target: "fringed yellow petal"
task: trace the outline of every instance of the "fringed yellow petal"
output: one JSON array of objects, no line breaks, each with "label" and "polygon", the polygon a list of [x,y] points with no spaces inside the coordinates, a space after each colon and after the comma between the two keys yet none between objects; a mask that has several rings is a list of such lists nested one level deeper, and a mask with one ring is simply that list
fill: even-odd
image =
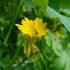
[{"label": "fringed yellow petal", "polygon": [[43,22],[42,19],[38,18],[37,18],[33,21],[34,20],[29,20],[29,19],[25,17],[23,21],[22,19],[21,26],[20,24],[16,24],[16,25],[20,31],[24,34],[28,34],[31,38],[32,37],[36,36],[41,37],[47,34],[45,33],[49,31],[50,30],[46,29],[45,30],[46,26]]},{"label": "fringed yellow petal", "polygon": [[45,28],[45,23],[44,25],[42,19],[36,18],[35,23],[35,27],[37,31],[39,37],[46,35],[46,31],[47,32]]},{"label": "fringed yellow petal", "polygon": [[32,37],[35,35],[36,29],[34,27],[34,21],[30,20],[26,18],[24,19],[26,20],[22,20],[21,24],[22,22],[22,25],[16,24],[16,25],[20,31],[24,34],[28,34],[31,38]]}]

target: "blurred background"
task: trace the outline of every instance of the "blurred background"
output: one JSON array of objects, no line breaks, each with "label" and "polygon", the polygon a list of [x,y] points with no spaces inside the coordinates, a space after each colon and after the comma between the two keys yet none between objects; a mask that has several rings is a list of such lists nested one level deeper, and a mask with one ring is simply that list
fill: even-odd
[{"label": "blurred background", "polygon": [[[70,70],[70,0],[0,0],[0,70]],[[16,23],[20,24],[22,19],[24,19],[24,17],[26,17],[33,20],[37,17],[42,18],[43,20],[43,22],[47,24],[46,28],[50,29],[49,30],[45,37],[43,37],[34,43],[38,46],[39,52],[32,54],[28,57],[25,54],[25,49],[24,49],[26,41],[21,33],[17,28],[15,25]]]}]

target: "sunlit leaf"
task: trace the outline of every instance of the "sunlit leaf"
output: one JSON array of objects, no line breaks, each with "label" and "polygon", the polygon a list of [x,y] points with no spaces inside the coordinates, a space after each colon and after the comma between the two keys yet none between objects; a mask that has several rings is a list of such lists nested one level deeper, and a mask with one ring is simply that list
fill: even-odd
[{"label": "sunlit leaf", "polygon": [[47,12],[49,16],[49,17],[54,18],[59,18],[61,22],[66,28],[70,33],[70,18],[67,17],[60,14],[50,7],[48,7]]}]

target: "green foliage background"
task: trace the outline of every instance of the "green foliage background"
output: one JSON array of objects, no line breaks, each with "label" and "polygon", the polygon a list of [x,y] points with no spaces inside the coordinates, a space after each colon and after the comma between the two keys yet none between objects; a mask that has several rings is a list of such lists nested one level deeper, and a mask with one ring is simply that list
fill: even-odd
[{"label": "green foliage background", "polygon": [[[70,70],[70,0],[0,0],[0,70]],[[40,39],[36,42],[36,44],[38,47],[40,51],[40,52],[33,54],[28,58],[27,57],[24,53],[24,49],[26,40],[25,40],[21,34],[18,34],[21,32],[16,28],[15,24],[18,23],[22,22],[21,21],[24,17],[26,17],[30,19],[35,19],[37,17],[42,18],[44,22],[47,22],[47,28],[51,29],[50,30],[48,34],[44,37]],[[55,31],[59,31],[61,36],[61,37],[59,40],[55,35]]]}]

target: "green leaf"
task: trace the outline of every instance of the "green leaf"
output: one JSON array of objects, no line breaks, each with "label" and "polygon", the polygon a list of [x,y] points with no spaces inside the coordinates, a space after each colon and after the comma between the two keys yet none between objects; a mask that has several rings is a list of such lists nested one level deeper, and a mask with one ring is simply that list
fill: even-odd
[{"label": "green leaf", "polygon": [[67,9],[61,9],[59,10],[65,14],[70,16],[70,8],[65,8]]},{"label": "green leaf", "polygon": [[70,8],[70,0],[49,0],[49,6],[50,6],[55,9],[58,10],[62,8]]},{"label": "green leaf", "polygon": [[65,69],[66,70],[70,70],[70,43],[69,43],[67,48],[65,49],[67,56],[66,64]]},{"label": "green leaf", "polygon": [[0,67],[3,67],[5,69],[12,61],[8,58],[2,58],[0,61]]},{"label": "green leaf", "polygon": [[60,56],[63,49],[61,44],[57,38],[56,40],[56,38],[52,33],[48,33],[48,35],[44,37],[45,39],[46,44],[50,47],[48,48],[51,48],[57,56]]},{"label": "green leaf", "polygon": [[[0,58],[1,58],[3,54],[7,51],[6,47],[4,45],[0,45]],[[0,42],[1,44],[1,40]]]},{"label": "green leaf", "polygon": [[24,70],[33,70],[33,63],[30,63],[26,65],[23,69]]},{"label": "green leaf", "polygon": [[33,0],[23,0],[25,4],[26,5],[30,7],[30,8],[34,7],[32,1]]},{"label": "green leaf", "polygon": [[63,70],[64,67],[66,63],[67,55],[65,51],[62,51],[62,52],[60,56],[55,58],[53,61],[53,68],[54,66],[56,70]]},{"label": "green leaf", "polygon": [[70,45],[69,43],[67,48],[66,46],[66,49],[62,51],[62,54],[58,57],[54,59],[52,65],[53,63],[53,68],[54,66],[55,70],[70,70]]},{"label": "green leaf", "polygon": [[49,16],[49,17],[54,18],[59,18],[61,22],[66,28],[70,33],[70,18],[67,17],[60,14],[50,7],[47,8],[47,12]]},{"label": "green leaf", "polygon": [[62,51],[62,45],[56,40],[52,40],[52,48],[57,56],[61,56],[60,55]]},{"label": "green leaf", "polygon": [[48,0],[32,0],[32,2],[33,2],[35,6],[39,6],[43,8],[45,11],[48,5]]},{"label": "green leaf", "polygon": [[47,45],[50,47],[51,45],[51,41],[49,36],[48,35],[44,37]]},{"label": "green leaf", "polygon": [[17,46],[24,46],[25,42],[25,41],[21,34],[18,34],[17,41]]}]

